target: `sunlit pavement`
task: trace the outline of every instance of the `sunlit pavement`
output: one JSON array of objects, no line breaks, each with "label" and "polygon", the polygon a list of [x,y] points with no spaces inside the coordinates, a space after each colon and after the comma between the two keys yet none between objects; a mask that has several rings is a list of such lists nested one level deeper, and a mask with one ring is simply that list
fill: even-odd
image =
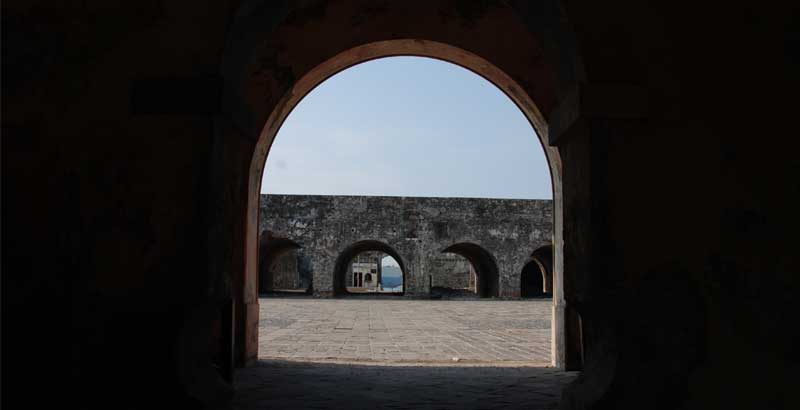
[{"label": "sunlit pavement", "polygon": [[235,378],[236,394],[233,407],[240,410],[268,408],[297,409],[556,409],[564,386],[576,377],[576,373],[546,367],[550,362],[550,340],[551,301],[546,299],[515,301],[489,300],[435,300],[369,299],[355,297],[344,299],[324,299],[289,297],[260,298],[260,361],[254,366],[238,370]]},{"label": "sunlit pavement", "polygon": [[296,361],[442,363],[510,363],[548,365],[550,361],[552,305],[550,299],[540,299],[516,301],[495,300],[419,300],[350,298],[346,299],[276,298],[260,298],[259,357],[265,359],[279,359]]}]

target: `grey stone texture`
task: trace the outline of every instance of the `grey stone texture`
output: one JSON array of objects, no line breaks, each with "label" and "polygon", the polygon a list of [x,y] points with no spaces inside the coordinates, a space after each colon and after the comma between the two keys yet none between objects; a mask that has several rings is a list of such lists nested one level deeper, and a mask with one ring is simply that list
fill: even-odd
[{"label": "grey stone texture", "polygon": [[273,283],[272,285],[274,289],[297,289],[302,287],[298,270],[298,254],[296,249],[290,249],[276,257],[269,268],[273,278]]},{"label": "grey stone texture", "polygon": [[[442,278],[435,278],[437,262],[445,251],[458,253],[470,260],[478,273],[478,288],[488,289],[484,296],[519,297],[521,272],[534,250],[552,243],[552,200],[536,200],[412,197],[291,195],[261,195],[259,230],[261,237],[285,238],[299,245],[299,252],[308,262],[314,295],[329,296],[342,293],[345,267],[350,258],[361,251],[380,250],[397,256],[404,272],[405,296],[429,296],[431,284],[441,282]],[[490,282],[482,286],[481,277]],[[333,278],[341,271],[341,278]]]},{"label": "grey stone texture", "polygon": [[432,259],[429,266],[432,273],[432,286],[453,289],[462,289],[475,290],[476,283],[474,277],[475,273],[469,260],[459,255],[451,253],[444,253],[439,256]]}]

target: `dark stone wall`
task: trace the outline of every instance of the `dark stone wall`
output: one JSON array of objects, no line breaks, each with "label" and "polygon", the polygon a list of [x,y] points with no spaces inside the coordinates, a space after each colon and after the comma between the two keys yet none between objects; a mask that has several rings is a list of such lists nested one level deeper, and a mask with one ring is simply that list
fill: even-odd
[{"label": "dark stone wall", "polygon": [[[611,1],[600,2],[415,0],[382,2],[381,8],[364,1],[219,1],[61,2],[6,0],[2,4],[2,265],[3,403],[24,400],[27,407],[209,408],[230,394],[210,363],[230,335],[223,331],[225,299],[235,297],[237,320],[257,329],[257,301],[243,297],[245,252],[246,200],[250,161],[267,118],[303,74],[345,49],[373,41],[401,38],[436,40],[476,53],[509,74],[535,102],[550,125],[547,136],[559,147],[563,212],[554,209],[555,219],[564,221],[563,248],[564,296],[574,311],[553,311],[581,333],[586,369],[564,396],[562,408],[623,409],[800,408],[795,390],[800,332],[789,313],[800,311],[797,250],[800,222],[795,100],[800,93],[800,27],[796,3]],[[238,327],[235,336],[237,358],[257,341]],[[572,98],[578,87],[595,90]]]},{"label": "dark stone wall", "polygon": [[[430,293],[431,276],[442,272],[439,262],[445,250],[453,245],[465,243],[479,246],[489,254],[498,269],[498,297],[519,297],[520,273],[533,251],[542,246],[552,243],[552,200],[527,200],[456,198],[289,195],[262,195],[259,226],[262,233],[296,242],[310,262],[313,275],[313,290],[316,295],[332,295],[334,291],[334,273],[336,262],[345,249],[361,241],[376,241],[384,243],[396,251],[405,269],[405,294],[409,296],[422,296]],[[446,284],[448,279],[436,279]]]}]

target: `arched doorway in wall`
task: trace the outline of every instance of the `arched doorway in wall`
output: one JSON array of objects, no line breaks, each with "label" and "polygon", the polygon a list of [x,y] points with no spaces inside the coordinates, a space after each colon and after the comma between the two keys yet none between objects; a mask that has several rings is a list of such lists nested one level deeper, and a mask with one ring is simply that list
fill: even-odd
[{"label": "arched doorway in wall", "polygon": [[[339,296],[366,294],[382,294],[403,296],[406,270],[403,260],[397,251],[387,244],[376,240],[362,240],[350,245],[339,253],[335,262],[333,275],[334,295]],[[383,277],[386,270],[387,279]],[[399,272],[399,280],[393,279],[398,277]]]},{"label": "arched doorway in wall", "polygon": [[[441,43],[417,40],[392,40],[372,43],[350,49],[330,59],[311,70],[299,79],[276,110],[272,112],[259,138],[255,154],[251,163],[247,221],[256,221],[258,214],[258,194],[260,190],[260,179],[269,148],[281,124],[294,106],[312,89],[330,76],[355,64],[383,57],[405,55],[436,58],[462,66],[482,76],[500,89],[519,107],[536,131],[532,137],[538,137],[541,142],[547,140],[547,125],[531,99],[513,79],[487,61],[464,50]],[[556,246],[560,247],[561,221],[560,156],[555,148],[542,144],[547,158],[552,181],[554,208],[554,235]],[[496,269],[491,267],[490,258],[483,257],[481,252],[467,246],[463,248],[455,248],[465,255],[469,254],[486,274],[480,287],[480,294],[487,296],[497,295],[499,283],[491,277],[497,276]],[[252,226],[248,222],[246,240],[244,289],[252,289],[247,284],[252,280],[254,267],[255,247],[251,245],[253,239]],[[563,330],[561,322],[562,315],[554,315],[553,336],[553,364],[558,366],[559,349],[563,349]],[[244,318],[247,327],[243,330],[246,339],[253,337],[248,335],[257,334],[257,320]],[[554,260],[555,272],[554,292],[559,293],[561,280],[558,274],[561,265],[559,260],[561,253],[557,252],[558,259]],[[335,293],[343,294],[344,280],[340,278],[334,281],[339,288]],[[256,356],[249,348],[243,355],[251,358]],[[247,316],[258,310],[247,308]],[[246,295],[245,300],[254,300]]]},{"label": "arched doorway in wall", "polygon": [[532,254],[531,258],[539,264],[544,278],[543,283],[543,292],[551,296],[553,291],[553,263],[554,257],[553,253],[554,251],[552,245],[545,245],[535,250]]},{"label": "arched doorway in wall", "polygon": [[520,281],[520,297],[527,298],[543,296],[545,294],[544,285],[545,277],[542,265],[537,260],[531,260],[526,263],[522,270]]},{"label": "arched doorway in wall", "polygon": [[492,254],[482,247],[473,243],[457,243],[445,248],[441,253],[450,253],[459,255],[467,259],[472,266],[475,273],[475,293],[482,298],[495,297],[499,296],[499,270],[495,259]]},{"label": "arched doorway in wall", "polygon": [[311,288],[311,278],[303,274],[299,266],[297,251],[302,248],[298,243],[288,238],[275,236],[272,232],[266,231],[261,236],[259,246],[259,260],[258,289],[260,294],[275,292],[298,292],[307,293]]},{"label": "arched doorway in wall", "polygon": [[520,294],[523,298],[547,296],[552,296],[553,276],[552,278],[553,258],[553,249],[551,245],[545,245],[535,250],[531,255],[529,260],[524,266],[521,273],[520,284]]}]

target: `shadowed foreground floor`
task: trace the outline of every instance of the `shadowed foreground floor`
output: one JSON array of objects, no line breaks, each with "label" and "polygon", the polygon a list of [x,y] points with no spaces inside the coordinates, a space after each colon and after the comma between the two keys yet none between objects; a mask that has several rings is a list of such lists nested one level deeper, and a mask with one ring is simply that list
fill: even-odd
[{"label": "shadowed foreground floor", "polygon": [[388,365],[343,364],[296,362],[277,360],[262,360],[255,366],[237,371],[234,409],[412,409],[557,409],[562,388],[577,376],[577,372],[564,372],[552,368],[525,367]]}]

